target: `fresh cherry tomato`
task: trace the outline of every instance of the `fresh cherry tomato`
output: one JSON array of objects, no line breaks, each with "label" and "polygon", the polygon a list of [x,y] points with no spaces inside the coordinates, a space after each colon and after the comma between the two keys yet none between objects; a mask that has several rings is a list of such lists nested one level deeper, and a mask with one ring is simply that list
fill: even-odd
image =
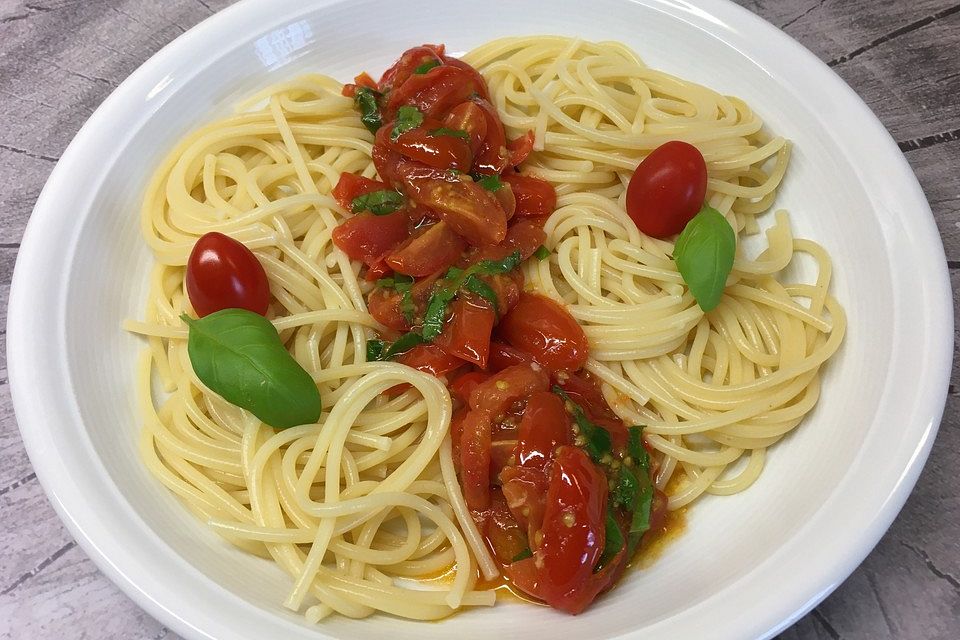
[{"label": "fresh cherry tomato", "polygon": [[470,509],[485,509],[490,503],[490,456],[492,417],[488,411],[480,409],[472,411],[465,416],[460,426],[462,430],[460,452],[461,476],[465,501]]},{"label": "fresh cherry tomato", "polygon": [[524,410],[519,426],[517,452],[518,465],[543,469],[551,459],[558,446],[569,444],[570,432],[569,417],[559,396],[549,392],[541,392],[531,395]]},{"label": "fresh cherry tomato", "polygon": [[490,337],[496,318],[495,312],[487,304],[472,301],[463,297],[459,297],[450,304],[451,315],[435,343],[447,353],[485,369],[489,351]]},{"label": "fresh cherry tomato", "polygon": [[386,264],[397,272],[416,277],[422,277],[441,270],[445,270],[457,262],[466,246],[464,242],[445,222],[441,221],[429,226],[422,227],[386,257]]},{"label": "fresh cherry tomato", "polygon": [[333,229],[332,238],[335,245],[342,250],[353,260],[361,260],[369,266],[376,264],[385,254],[393,249],[408,237],[408,216],[406,211],[402,209],[393,213],[378,216],[368,212],[357,215],[344,221]]},{"label": "fresh cherry tomato", "polygon": [[607,497],[607,478],[580,448],[569,446],[559,447],[555,455],[551,470],[542,530],[542,542],[535,551],[535,558],[542,562],[539,596],[551,606],[574,614],[582,611],[593,598],[584,602],[580,590],[591,578],[604,547]]},{"label": "fresh cherry tomato", "polygon": [[546,373],[537,364],[529,365],[523,364],[513,366],[502,370],[474,389],[470,396],[470,407],[476,409],[484,409],[490,412],[493,417],[497,418],[507,411],[515,402],[526,399],[531,394],[540,391],[546,391],[549,386],[549,379]]},{"label": "fresh cherry tomato", "polygon": [[565,308],[553,300],[537,294],[523,293],[514,307],[502,320],[498,328],[498,334],[515,348],[530,354],[539,362],[551,370],[579,370],[586,362],[590,350],[583,330]]},{"label": "fresh cherry tomato", "polygon": [[549,182],[532,176],[527,176],[507,171],[501,178],[511,186],[516,200],[516,208],[515,213],[516,217],[535,216],[548,216],[555,211],[557,198],[555,190]]},{"label": "fresh cherry tomato", "polygon": [[635,170],[627,188],[626,211],[641,231],[652,237],[665,238],[679,233],[703,206],[707,182],[707,172],[704,158],[696,147],[681,141],[670,141],[652,151]]},{"label": "fresh cherry tomato", "polygon": [[584,411],[589,419],[609,432],[615,447],[625,447],[628,433],[625,425],[610,407],[606,401],[600,389],[598,382],[588,374],[571,373],[563,377],[559,385],[573,402],[577,403]]},{"label": "fresh cherry tomato", "polygon": [[364,194],[377,191],[391,189],[388,185],[382,182],[351,173],[342,173],[338,182],[331,192],[331,194],[346,211],[352,211],[352,204],[354,199]]},{"label": "fresh cherry tomato", "polygon": [[270,291],[267,277],[263,267],[255,255],[243,244],[219,232],[210,232],[200,237],[194,246],[188,259],[185,280],[186,288],[191,304],[198,315],[202,317],[219,310],[230,308],[242,308],[262,315],[266,313],[270,299]]}]

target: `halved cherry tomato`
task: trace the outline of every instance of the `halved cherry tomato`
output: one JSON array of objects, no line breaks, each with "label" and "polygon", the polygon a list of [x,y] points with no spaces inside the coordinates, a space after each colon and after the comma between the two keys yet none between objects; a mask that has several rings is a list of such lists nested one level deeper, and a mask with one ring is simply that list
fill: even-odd
[{"label": "halved cherry tomato", "polygon": [[423,344],[415,347],[398,357],[396,361],[425,373],[439,377],[457,369],[464,364],[461,360],[446,353],[434,344]]},{"label": "halved cherry tomato", "polygon": [[393,213],[379,216],[369,213],[362,213],[346,220],[333,229],[332,238],[335,245],[346,253],[351,259],[364,261],[368,266],[375,264],[386,254],[408,237],[408,216],[406,211],[402,209]]},{"label": "halved cherry tomato", "polygon": [[465,131],[470,138],[469,142],[471,153],[475,155],[478,151],[486,134],[487,123],[484,112],[474,103],[470,101],[465,101],[453,108],[444,118],[443,126],[453,130]]},{"label": "halved cherry tomato", "polygon": [[474,101],[483,112],[486,120],[486,135],[483,143],[475,156],[473,170],[486,175],[502,173],[509,164],[509,152],[506,147],[506,140],[503,127],[496,110],[490,102],[482,98],[475,98]]},{"label": "halved cherry tomato", "polygon": [[492,417],[488,411],[481,409],[472,411],[466,415],[461,424],[462,431],[460,452],[461,476],[465,501],[470,509],[485,509],[490,503],[490,456]]},{"label": "halved cherry tomato", "polygon": [[392,269],[386,263],[385,259],[381,258],[368,267],[367,271],[363,278],[367,281],[372,282],[384,277],[392,273]]},{"label": "halved cherry tomato", "polygon": [[383,73],[379,82],[379,90],[386,93],[401,86],[414,72],[420,65],[430,61],[443,62],[444,46],[440,45],[425,44],[406,50],[394,64]]},{"label": "halved cherry tomato", "polygon": [[593,598],[584,601],[580,590],[590,579],[604,547],[607,494],[607,477],[597,468],[584,451],[576,447],[564,446],[557,450],[552,466],[542,529],[542,542],[535,551],[535,559],[542,565],[539,596],[553,607],[575,614],[581,612]]},{"label": "halved cherry tomato", "polygon": [[528,157],[532,150],[535,140],[534,132],[532,130],[513,140],[507,142],[507,148],[510,153],[510,164],[514,166],[518,166]]},{"label": "halved cherry tomato", "polygon": [[578,370],[585,364],[589,351],[587,339],[582,329],[565,308],[555,301],[537,294],[523,293],[514,308],[502,319],[497,333],[512,346],[533,356],[536,360],[552,370]]},{"label": "halved cherry tomato", "polygon": [[382,182],[351,173],[342,173],[338,182],[331,192],[331,194],[346,211],[352,211],[352,204],[354,199],[359,196],[376,191],[390,189],[389,185]]},{"label": "halved cherry tomato", "polygon": [[485,79],[482,76],[474,67],[460,59],[454,57],[443,55],[442,57],[445,64],[450,66],[457,67],[471,74],[478,93],[480,98],[489,102],[490,98],[487,88]]},{"label": "halved cherry tomato", "polygon": [[480,513],[478,525],[489,546],[498,560],[502,563],[509,563],[527,547],[526,536],[512,516],[506,505],[504,498],[498,493],[494,493],[491,497],[491,503],[488,509]]},{"label": "halved cherry tomato", "polygon": [[188,258],[185,280],[188,296],[195,311],[201,317],[226,308],[242,308],[262,315],[266,313],[270,299],[269,285],[265,270],[255,255],[243,244],[219,232],[211,232],[199,237]]},{"label": "halved cherry tomato", "polygon": [[535,362],[534,358],[528,354],[496,340],[492,340],[490,346],[490,351],[488,359],[488,370],[495,373],[515,365],[528,365]]},{"label": "halved cherry tomato", "polygon": [[531,395],[524,410],[519,427],[517,451],[518,464],[522,466],[543,469],[550,460],[558,446],[569,444],[570,434],[569,417],[559,396],[545,391]]},{"label": "halved cherry tomato", "polygon": [[515,459],[515,453],[517,445],[517,440],[513,439],[497,439],[499,434],[494,434],[491,446],[491,457],[490,476],[492,484],[499,484],[498,478],[503,470],[512,464]]},{"label": "halved cherry tomato", "polygon": [[409,194],[415,201],[437,212],[444,221],[448,223],[453,230],[473,246],[483,246],[497,244],[503,240],[506,235],[506,216],[502,208],[492,194],[473,182],[465,181],[450,182],[433,178],[423,178],[416,170],[401,164],[398,169]]},{"label": "halved cherry tomato", "polygon": [[539,469],[531,467],[523,467],[514,465],[503,469],[500,475],[500,480],[502,484],[502,492],[515,519],[527,534],[530,541],[531,549],[535,549],[537,545],[536,533],[541,530],[545,508],[545,503],[549,482],[545,469]]},{"label": "halved cherry tomato", "polygon": [[670,141],[655,149],[640,163],[630,180],[626,196],[626,210],[639,229],[646,234],[658,238],[665,238],[680,232],[689,221],[696,215],[703,205],[706,192],[707,174],[704,158],[696,147],[681,141]]},{"label": "halved cherry tomato", "polygon": [[[402,296],[397,290],[377,287],[367,296],[367,305],[369,313],[379,322],[385,326],[399,332],[408,331],[411,327],[411,321],[404,314],[401,308]],[[421,318],[435,282],[442,272],[438,272],[417,280],[411,288],[411,298],[414,305],[413,318]]]},{"label": "halved cherry tomato", "polygon": [[422,277],[441,270],[445,270],[457,262],[466,246],[466,244],[445,222],[441,221],[429,226],[422,227],[386,257],[386,264],[397,272],[416,277]]},{"label": "halved cherry tomato", "polygon": [[463,374],[450,382],[449,389],[452,395],[464,404],[468,403],[470,395],[474,388],[486,380],[490,375],[480,371],[474,371]]},{"label": "halved cherry tomato", "polygon": [[470,396],[470,407],[476,409],[484,409],[490,412],[493,417],[499,417],[510,408],[513,403],[524,399],[533,393],[547,390],[549,386],[549,379],[546,373],[536,364],[528,365],[524,364],[512,366],[499,372],[475,388]]},{"label": "halved cherry tomato", "polygon": [[[441,170],[453,168],[462,171],[468,171],[472,162],[472,154],[469,143],[460,137],[437,133],[443,128],[443,124],[436,120],[426,120],[421,126],[401,134],[396,140],[386,136],[388,147],[411,159]],[[392,129],[392,123],[387,124]]]},{"label": "halved cherry tomato", "polygon": [[619,448],[626,444],[627,434],[626,426],[608,405],[600,389],[598,382],[587,374],[571,373],[562,377],[559,385],[567,394],[570,399],[581,407],[591,421],[607,430],[611,435],[614,446]]},{"label": "halved cherry tomato", "polygon": [[504,240],[498,245],[483,247],[470,255],[469,263],[472,264],[481,260],[501,260],[516,251],[520,252],[521,260],[526,260],[546,241],[546,235],[542,228],[534,219],[525,218],[517,220],[508,228]]},{"label": "halved cherry tomato", "polygon": [[496,318],[495,312],[486,304],[472,301],[463,297],[459,297],[450,304],[451,316],[446,322],[441,333],[436,339],[435,343],[448,354],[458,357],[485,369],[489,351],[490,337]]},{"label": "halved cherry tomato", "polygon": [[387,100],[386,114],[391,117],[400,106],[407,105],[414,106],[428,118],[439,118],[452,108],[478,92],[472,74],[458,67],[448,65],[436,66],[424,74],[411,75],[399,88],[394,89]]},{"label": "halved cherry tomato", "polygon": [[512,172],[507,172],[501,178],[512,187],[516,202],[516,209],[515,213],[516,217],[531,216],[549,216],[555,211],[557,198],[554,187],[547,181],[531,176],[527,176]]}]

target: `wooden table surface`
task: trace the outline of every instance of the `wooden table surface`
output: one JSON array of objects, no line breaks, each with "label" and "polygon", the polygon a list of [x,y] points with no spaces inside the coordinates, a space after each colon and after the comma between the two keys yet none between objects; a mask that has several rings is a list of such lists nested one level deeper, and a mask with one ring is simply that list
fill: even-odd
[{"label": "wooden table surface", "polygon": [[[127,75],[173,38],[231,2],[227,0],[0,0],[0,328],[5,327],[7,298],[19,242],[36,199],[55,162],[88,116]],[[834,68],[864,99],[896,139],[919,178],[932,207],[944,243],[955,293],[960,279],[960,5],[949,0],[738,0],[742,5],[786,31]],[[944,419],[927,465],[901,514],[870,556],[825,602],[779,637],[786,639],[960,639],[960,398],[955,385],[960,381],[955,363]],[[177,636],[136,606],[99,572],[61,525],[40,488],[21,444],[7,385],[4,329],[0,329],[0,637],[33,640],[89,638],[175,640]]]}]

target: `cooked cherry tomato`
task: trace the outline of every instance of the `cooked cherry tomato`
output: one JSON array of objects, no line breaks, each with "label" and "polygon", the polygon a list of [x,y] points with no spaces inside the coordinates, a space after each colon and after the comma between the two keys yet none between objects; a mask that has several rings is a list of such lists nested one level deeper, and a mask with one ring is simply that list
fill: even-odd
[{"label": "cooked cherry tomato", "polygon": [[385,259],[381,258],[373,264],[369,266],[364,277],[365,281],[373,282],[392,273],[392,269],[387,264]]},{"label": "cooked cherry tomato", "polygon": [[438,377],[455,370],[463,364],[460,360],[447,354],[434,344],[425,344],[417,346],[398,357],[397,361],[425,373]]},{"label": "cooked cherry tomato", "polygon": [[497,418],[509,409],[513,403],[524,399],[533,393],[547,390],[549,386],[549,379],[546,373],[536,364],[530,365],[523,364],[510,367],[499,372],[475,388],[470,395],[470,407],[476,409],[484,409],[490,412],[493,417]]},{"label": "cooked cherry tomato", "polygon": [[555,190],[549,182],[532,176],[527,176],[507,171],[501,178],[511,186],[516,200],[516,208],[515,213],[516,217],[533,216],[548,216],[555,211],[557,198]]},{"label": "cooked cherry tomato", "polygon": [[382,182],[351,173],[342,173],[338,182],[331,192],[331,194],[346,211],[352,211],[352,204],[354,199],[364,194],[376,191],[390,189],[388,185]]},{"label": "cooked cherry tomato", "polygon": [[590,579],[604,547],[607,494],[607,479],[582,450],[576,447],[566,446],[558,448],[552,467],[542,530],[542,542],[535,551],[535,558],[542,561],[539,597],[554,607],[574,614],[582,611],[593,598],[585,601],[579,591]]},{"label": "cooked cherry tomato", "polygon": [[506,216],[502,208],[492,194],[473,182],[464,181],[452,182],[428,178],[421,178],[406,172],[404,179],[409,195],[417,202],[437,212],[444,221],[458,234],[475,247],[497,244],[503,240],[506,235]]},{"label": "cooked cherry tomato", "polygon": [[[469,142],[460,137],[437,133],[445,126],[438,120],[426,120],[421,126],[401,134],[396,140],[386,137],[389,148],[411,159],[438,169],[455,169],[468,172],[472,162],[472,154]],[[388,127],[392,129],[392,123],[388,123]]]},{"label": "cooked cherry tomato", "polygon": [[565,308],[556,302],[543,296],[523,292],[514,308],[501,320],[497,333],[512,346],[533,356],[536,360],[552,370],[578,370],[584,365],[588,357],[589,347],[583,330]]},{"label": "cooked cherry tomato", "polygon": [[440,118],[450,109],[464,101],[476,92],[473,75],[457,66],[443,65],[432,68],[424,74],[413,74],[398,88],[393,91],[388,98],[386,112],[390,117],[402,105],[414,106],[428,118]]},{"label": "cooked cherry tomato", "polygon": [[196,312],[201,317],[220,310],[230,308],[242,308],[262,315],[266,313],[270,299],[268,279],[263,267],[255,255],[243,244],[219,232],[211,232],[199,237],[188,259],[185,280],[186,288],[191,304]]},{"label": "cooked cherry tomato", "polygon": [[526,535],[512,516],[502,495],[497,492],[492,494],[490,508],[478,514],[478,526],[496,557],[502,563],[509,563],[527,547]]},{"label": "cooked cherry tomato", "polygon": [[397,272],[416,277],[422,277],[441,270],[445,270],[457,262],[466,246],[464,242],[445,222],[441,221],[429,226],[422,227],[386,257],[386,264]]},{"label": "cooked cherry tomato", "polygon": [[611,435],[614,446],[619,448],[625,446],[628,434],[626,427],[620,419],[609,406],[604,397],[596,380],[587,374],[581,374],[571,373],[563,377],[560,386],[567,394],[570,399],[581,407],[591,421],[607,430]]},{"label": "cooked cherry tomato", "polygon": [[483,143],[475,156],[473,170],[478,173],[488,175],[502,173],[509,164],[509,152],[506,147],[506,140],[503,127],[496,110],[490,102],[482,98],[475,98],[474,101],[483,112],[486,120],[486,134]]},{"label": "cooked cherry tomato", "polygon": [[514,166],[518,166],[528,157],[532,150],[535,140],[534,132],[529,130],[526,134],[508,142],[507,147],[510,153],[510,164]]},{"label": "cooked cherry tomato", "polygon": [[406,50],[392,66],[383,73],[379,82],[379,90],[385,93],[390,92],[405,83],[419,66],[427,62],[433,61],[439,63],[443,63],[444,45],[426,44]]},{"label": "cooked cherry tomato", "polygon": [[480,409],[472,411],[466,415],[461,424],[462,431],[460,453],[461,475],[465,501],[470,509],[485,509],[490,503],[490,454],[492,419],[488,411]]},{"label": "cooked cherry tomato", "polygon": [[626,199],[626,210],[639,229],[646,234],[658,238],[665,238],[679,233],[703,206],[706,191],[707,175],[705,161],[697,148],[683,141],[670,141],[652,151],[637,167],[628,185]]},{"label": "cooked cherry tomato", "polygon": [[515,221],[508,229],[504,240],[497,245],[482,247],[470,256],[470,264],[483,260],[501,260],[518,250],[521,255],[521,259],[525,260],[535,253],[538,248],[546,241],[546,235],[542,228],[533,218],[523,218]]},{"label": "cooked cherry tomato", "polygon": [[332,236],[334,244],[354,260],[361,260],[369,266],[376,264],[386,254],[408,237],[408,216],[406,211],[402,209],[390,214],[377,216],[371,213],[362,213],[346,220],[333,229]]},{"label": "cooked cherry tomato", "polygon": [[527,534],[531,544],[531,549],[536,547],[536,534],[542,528],[546,497],[549,483],[549,478],[545,469],[530,467],[523,467],[514,465],[506,468],[500,473],[503,494],[514,518]]},{"label": "cooked cherry tomato", "polygon": [[531,395],[524,410],[519,427],[517,451],[518,465],[543,469],[550,460],[558,446],[569,444],[570,432],[569,417],[559,396],[549,392],[541,392]]},{"label": "cooked cherry tomato", "polygon": [[492,340],[488,360],[488,370],[495,373],[515,365],[523,364],[528,365],[535,362],[534,358],[528,354],[496,340]]},{"label": "cooked cherry tomato", "polygon": [[485,137],[487,124],[484,112],[474,102],[466,101],[453,108],[445,117],[443,123],[444,127],[454,130],[464,131],[468,134],[471,153],[475,155],[478,151]]},{"label": "cooked cherry tomato", "polygon": [[489,102],[490,98],[486,84],[486,82],[479,72],[474,67],[460,59],[451,56],[443,55],[442,57],[445,64],[451,66],[460,68],[470,73],[477,88],[477,92],[480,98]]},{"label": "cooked cherry tomato", "polygon": [[[379,322],[387,327],[399,332],[410,330],[412,322],[404,314],[401,308],[402,300],[402,294],[395,289],[389,289],[377,287],[368,295],[367,302],[368,311]],[[421,318],[424,311],[434,284],[442,272],[438,272],[417,280],[411,288],[411,298],[414,305],[413,318]]]},{"label": "cooked cherry tomato", "polygon": [[462,403],[467,404],[471,393],[473,389],[488,378],[489,374],[479,371],[474,371],[463,374],[450,382],[449,389],[452,395]]},{"label": "cooked cherry tomato", "polygon": [[463,297],[459,297],[450,304],[451,316],[446,322],[441,333],[434,342],[447,353],[485,369],[489,351],[490,337],[496,318],[495,312],[485,303],[475,302]]}]

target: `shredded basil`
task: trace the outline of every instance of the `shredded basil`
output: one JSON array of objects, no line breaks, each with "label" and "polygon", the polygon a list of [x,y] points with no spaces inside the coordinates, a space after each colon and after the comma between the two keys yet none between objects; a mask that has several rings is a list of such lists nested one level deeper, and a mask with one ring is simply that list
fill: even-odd
[{"label": "shredded basil", "polygon": [[442,64],[438,60],[434,59],[430,59],[422,64],[415,68],[414,73],[420,75],[425,74],[432,69]]},{"label": "shredded basil", "polygon": [[429,130],[429,136],[434,137],[444,136],[457,137],[469,142],[470,138],[469,134],[465,131],[443,127]]},{"label": "shredded basil", "polygon": [[475,275],[470,275],[464,282],[463,288],[480,297],[489,303],[495,314],[499,314],[499,300],[493,288],[483,280]]},{"label": "shredded basil", "polygon": [[412,287],[415,281],[412,277],[398,273],[391,277],[383,278],[377,281],[377,285],[382,288],[397,290],[401,295],[399,309],[409,323],[413,322],[416,312],[416,305],[412,297]]},{"label": "shredded basil", "polygon": [[512,558],[511,562],[516,562],[532,557],[532,552],[528,546]]},{"label": "shredded basil", "polygon": [[388,344],[381,340],[368,340],[367,345],[367,362],[389,360],[408,351],[424,342],[423,336],[415,332],[410,332],[403,335],[393,342]]},{"label": "shredded basil", "polygon": [[381,356],[385,347],[385,344],[383,340],[375,339],[367,340],[366,351],[366,358],[367,362],[373,362],[381,359]]},{"label": "shredded basil", "polygon": [[410,106],[401,106],[398,110],[396,119],[391,134],[391,139],[395,141],[404,133],[421,125],[424,119],[423,115],[416,107]]},{"label": "shredded basil", "polygon": [[650,527],[650,518],[654,493],[654,489],[649,476],[650,462],[648,453],[642,443],[642,426],[630,426],[628,430],[627,453],[632,461],[635,472],[625,465],[621,467],[621,478],[626,471],[633,475],[637,485],[636,493],[631,507],[626,508],[633,513],[629,533],[628,553],[632,555],[642,536]]},{"label": "shredded basil", "polygon": [[594,574],[598,572],[608,565],[617,555],[623,547],[624,543],[623,534],[609,506],[606,517],[605,532],[605,544],[600,558],[594,570]]},{"label": "shredded basil", "polygon": [[485,189],[492,192],[496,192],[503,187],[503,183],[499,175],[494,174],[478,179],[478,184]]},{"label": "shredded basil", "polygon": [[375,215],[386,215],[394,212],[403,206],[404,202],[404,197],[398,192],[394,190],[384,189],[364,194],[353,199],[351,207],[354,213],[358,213],[364,211],[369,211]]},{"label": "shredded basil", "polygon": [[375,134],[382,125],[382,119],[377,101],[380,93],[368,87],[361,86],[356,89],[354,97],[355,103],[361,114],[361,121],[370,132]]},{"label": "shredded basil", "polygon": [[595,462],[600,463],[603,456],[612,452],[612,443],[610,433],[606,430],[590,421],[580,406],[572,401],[564,391],[558,386],[554,386],[552,390],[564,400],[565,405],[572,414],[584,440],[583,448]]},{"label": "shredded basil", "polygon": [[550,255],[550,251],[543,245],[542,245],[534,252],[533,256],[537,258],[538,261],[542,261],[548,259]]}]

